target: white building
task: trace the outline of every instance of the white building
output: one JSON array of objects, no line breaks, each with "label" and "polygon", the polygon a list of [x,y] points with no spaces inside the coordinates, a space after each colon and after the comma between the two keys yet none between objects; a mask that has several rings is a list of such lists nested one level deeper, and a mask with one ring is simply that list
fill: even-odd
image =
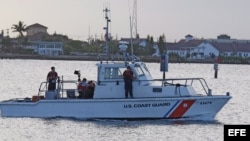
[{"label": "white building", "polygon": [[45,37],[46,38],[51,38],[48,36],[50,36],[47,32],[47,27],[42,25],[38,23],[36,23],[29,26],[27,26],[27,31],[26,29],[28,39],[31,44],[31,45],[25,47],[28,48],[34,49],[34,52],[36,52],[40,55],[52,56],[61,55],[63,54],[63,43],[61,42],[51,42],[43,41]]},{"label": "white building", "polygon": [[33,47],[35,47],[34,51],[38,53],[40,55],[53,56],[62,55],[63,53],[63,43],[61,42],[50,42],[39,41],[31,43],[33,44]]},{"label": "white building", "polygon": [[236,57],[249,58],[250,56],[250,41],[248,40],[242,40],[230,39],[228,36],[227,38],[223,36],[224,38],[222,40],[220,35],[220,39],[210,39],[206,40],[202,39],[193,39],[191,35],[187,35],[185,40],[183,39],[176,43],[167,43],[166,46],[168,53],[173,53],[177,54],[181,57],[196,59],[200,59],[215,58],[219,56],[231,57],[229,56]]}]

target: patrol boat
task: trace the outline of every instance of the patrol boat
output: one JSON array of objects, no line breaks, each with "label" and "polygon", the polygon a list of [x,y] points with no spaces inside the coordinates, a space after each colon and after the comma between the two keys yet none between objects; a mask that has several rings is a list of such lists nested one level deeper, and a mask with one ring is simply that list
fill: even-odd
[{"label": "patrol boat", "polygon": [[[85,96],[80,98],[78,90],[79,81],[81,76],[80,71],[73,72],[78,76],[78,80],[64,80],[62,76],[57,82],[57,89],[54,91],[47,90],[47,82],[42,82],[39,89],[38,94],[30,97],[13,99],[2,101],[0,103],[0,114],[4,117],[28,117],[45,118],[62,117],[82,119],[184,119],[213,120],[217,114],[232,97],[230,96],[229,92],[219,95],[214,95],[203,78],[176,78],[166,79],[164,74],[162,79],[153,79],[145,63],[132,54],[130,57],[125,57],[123,61],[110,61],[108,55],[102,59],[96,64],[97,70],[97,76],[96,80],[91,80],[96,84],[92,92],[86,91]],[[133,87],[133,98],[125,98],[124,82],[123,77],[123,72],[127,67],[129,65],[134,74]],[[161,57],[161,71],[165,74],[167,68],[167,56],[166,54]],[[106,34],[108,37],[108,25],[106,28]],[[107,25],[110,21],[106,15]],[[106,39],[106,47],[108,47],[108,39]]]},{"label": "patrol boat", "polygon": [[[169,79],[153,79],[145,63],[139,61],[137,62],[107,62],[109,63],[101,62],[96,64],[98,73],[96,84],[94,90],[93,96],[87,96],[84,98],[78,98],[78,91],[77,86],[79,82],[78,80],[59,80],[57,83],[57,88],[54,92],[46,90],[47,82],[42,82],[38,94],[30,98],[14,99],[7,100],[0,102],[1,115],[5,117],[39,117],[43,118],[60,117],[68,117],[84,119],[135,119],[166,118],[172,119],[181,118],[186,118],[204,120],[212,120],[229,100],[231,97],[228,92],[223,95],[213,95],[211,90],[203,78],[191,78]],[[133,81],[133,98],[125,98],[124,83],[122,73],[126,68],[126,66],[130,66],[134,73],[135,77]],[[199,84],[201,89],[199,89],[205,93],[198,93],[193,85],[198,83]],[[79,70],[74,73],[79,75]]]}]

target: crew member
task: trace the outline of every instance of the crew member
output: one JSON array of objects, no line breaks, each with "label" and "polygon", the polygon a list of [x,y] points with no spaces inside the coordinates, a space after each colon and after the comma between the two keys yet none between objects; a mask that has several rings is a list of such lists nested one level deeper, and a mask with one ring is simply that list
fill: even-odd
[{"label": "crew member", "polygon": [[58,75],[56,71],[55,72],[55,67],[51,67],[51,71],[47,74],[47,82],[49,83],[48,88],[48,90],[55,90],[56,88],[56,80],[58,79]]},{"label": "crew member", "polygon": [[132,87],[133,76],[134,78],[133,73],[130,67],[131,66],[127,66],[127,68],[123,73],[123,77],[125,85],[124,89],[125,87],[125,98],[128,98],[128,93],[129,93],[131,98],[133,98],[133,92],[132,94],[133,85]]},{"label": "crew member", "polygon": [[87,93],[87,98],[93,98],[95,87],[95,85],[94,80],[93,82],[92,80],[88,82]]},{"label": "crew member", "polygon": [[79,98],[84,98],[84,97],[86,93],[87,87],[88,87],[87,80],[86,78],[83,78],[81,82],[81,84],[80,82],[78,86]]}]

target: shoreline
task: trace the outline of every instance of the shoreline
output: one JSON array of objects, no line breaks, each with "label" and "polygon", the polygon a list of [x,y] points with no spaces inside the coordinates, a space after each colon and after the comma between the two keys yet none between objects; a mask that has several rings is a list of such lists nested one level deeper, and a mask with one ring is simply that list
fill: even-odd
[{"label": "shoreline", "polygon": [[[83,61],[99,61],[101,60],[97,57],[99,56],[88,55],[90,56],[77,56],[67,55],[53,56],[49,56],[33,55],[25,55],[13,54],[11,55],[0,55],[0,59],[26,59],[43,60],[62,60]],[[160,62],[160,58],[158,57],[142,57],[142,59],[141,60],[145,62]],[[123,59],[116,59],[113,61],[123,61]],[[103,60],[104,61],[107,59],[103,57],[102,61]]]},{"label": "shoreline", "polygon": [[[0,59],[24,59],[41,60],[59,60],[76,61],[99,61],[101,60],[97,57],[99,56],[88,55],[90,56],[76,56],[68,55],[50,56],[32,55],[11,54],[10,54],[0,54]],[[210,60],[212,59],[208,60],[195,60],[187,61],[169,60],[169,63],[200,63],[209,64],[213,64],[215,63],[214,60]],[[139,56],[139,57],[143,62],[160,63],[160,57],[151,57]],[[218,64],[246,64],[246,65],[250,64],[250,62],[246,63],[238,62],[229,62],[231,63],[225,62],[221,62]],[[123,59],[116,59],[113,61],[123,61]],[[102,61],[104,61],[107,59],[103,58]]]}]

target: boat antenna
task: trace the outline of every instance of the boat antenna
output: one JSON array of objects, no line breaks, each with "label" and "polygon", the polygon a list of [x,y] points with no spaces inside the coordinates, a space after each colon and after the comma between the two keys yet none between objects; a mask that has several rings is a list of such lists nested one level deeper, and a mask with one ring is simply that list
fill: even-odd
[{"label": "boat antenna", "polygon": [[129,14],[130,30],[130,37],[131,51],[131,57],[132,63],[134,61],[134,57],[133,48],[133,38],[132,31],[133,27],[132,29],[132,24],[131,13],[129,0],[128,0]]},{"label": "boat antenna", "polygon": [[106,53],[106,60],[108,64],[109,54],[109,45],[110,39],[109,28],[109,24],[111,21],[108,15],[108,11],[109,13],[110,11],[107,7],[103,10],[105,13],[106,25],[107,26],[103,28],[105,31],[105,42],[104,53]]},{"label": "boat antenna", "polygon": [[132,30],[132,26],[131,21],[132,23],[131,19],[131,15],[130,18],[130,35],[131,49],[131,55],[132,59],[131,57],[133,63],[134,59],[133,47],[133,41]]}]

